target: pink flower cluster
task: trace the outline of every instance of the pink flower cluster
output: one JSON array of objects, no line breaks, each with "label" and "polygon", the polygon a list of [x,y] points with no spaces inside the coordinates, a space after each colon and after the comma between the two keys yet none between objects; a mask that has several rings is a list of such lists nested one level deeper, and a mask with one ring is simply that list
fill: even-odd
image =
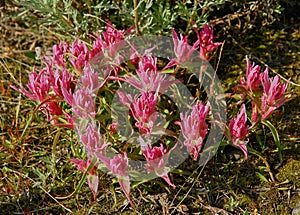
[{"label": "pink flower cluster", "polygon": [[[56,126],[63,126],[72,129],[77,129],[80,140],[86,151],[89,157],[87,162],[77,159],[71,159],[71,162],[77,165],[79,170],[86,172],[94,157],[96,157],[105,163],[105,159],[106,149],[111,143],[102,138],[100,131],[95,125],[89,124],[83,129],[81,125],[75,126],[75,117],[80,118],[95,118],[96,114],[96,105],[93,96],[103,84],[99,82],[98,72],[95,72],[89,62],[93,57],[99,55],[104,62],[109,58],[109,62],[116,64],[120,63],[122,59],[117,54],[117,45],[122,40],[126,34],[132,32],[132,28],[126,32],[117,30],[108,23],[107,30],[96,38],[92,48],[90,51],[86,44],[77,38],[71,45],[65,42],[61,42],[60,44],[53,47],[52,56],[45,56],[43,60],[45,66],[38,74],[35,69],[29,75],[29,82],[26,89],[22,84],[20,88],[13,86],[11,87],[20,92],[29,98],[38,102],[40,106],[40,110],[45,113],[49,121]],[[88,173],[88,183],[95,197],[95,199],[98,187],[97,164]],[[107,168],[112,169],[114,174],[121,173],[115,171],[120,160],[114,158],[113,161]],[[123,178],[120,183],[125,193],[129,198],[128,183],[124,186]],[[114,73],[112,75],[117,75],[118,68],[107,67],[108,70],[113,69]],[[64,109],[66,103],[70,106],[67,109],[71,110],[73,114],[69,114],[69,111]],[[123,166],[122,175],[124,175],[126,165],[126,161]],[[78,74],[81,75],[81,80],[76,79]],[[129,162],[125,153],[124,160]],[[129,182],[129,179],[124,180]]]},{"label": "pink flower cluster", "polygon": [[223,45],[221,44],[223,43],[219,42],[214,43],[213,41],[214,39],[213,28],[209,26],[206,24],[205,26],[204,24],[204,29],[203,29],[199,32],[197,28],[195,29],[198,39],[200,48],[200,52],[203,57],[207,60],[210,60],[213,56],[212,54],[218,46]]},{"label": "pink flower cluster", "polygon": [[[272,113],[275,110],[285,103],[287,101],[286,90],[289,83],[281,83],[279,74],[272,78],[270,76],[269,78],[268,67],[262,73],[260,65],[251,64],[247,56],[246,55],[247,67],[246,74],[246,78],[241,78],[239,87],[242,91],[240,96],[244,99],[247,95],[250,99],[252,104],[252,114],[251,119],[252,123],[256,123],[260,120],[266,120]],[[230,132],[229,138],[231,139],[234,145],[241,148],[245,155],[246,159],[248,158],[248,151],[246,146],[249,140],[245,140],[249,132],[248,127],[246,124],[247,120],[246,105],[242,104],[240,111],[237,116],[237,117],[230,120],[229,132]]]},{"label": "pink flower cluster", "polygon": [[252,66],[249,60],[247,55],[246,58],[247,63],[246,76],[246,81],[244,77],[240,79],[241,86],[242,85],[245,89],[247,91],[254,92],[258,90],[261,83],[260,74],[261,67],[259,65],[255,65],[253,62]]},{"label": "pink flower cluster", "polygon": [[268,118],[274,111],[285,103],[287,99],[286,92],[287,87],[289,83],[281,83],[279,74],[272,78],[269,75],[268,66],[262,73],[260,66],[251,63],[246,55],[247,67],[246,76],[246,80],[243,78],[241,78],[240,85],[240,89],[242,89],[242,97],[248,94],[252,101],[252,116],[251,118],[252,122],[258,122],[259,119],[264,120]]},{"label": "pink flower cluster", "polygon": [[[141,94],[131,95],[127,95],[120,90],[117,91],[120,100],[123,105],[129,108],[132,116],[135,120],[135,125],[144,136],[144,137],[149,138],[153,130],[157,117],[158,113],[155,108],[158,101],[158,92],[162,93],[171,85],[177,81],[169,78],[157,69],[157,59],[151,56],[151,49],[140,55],[135,50],[133,45],[131,52],[131,63],[137,67],[136,72],[136,76],[132,76],[126,77],[124,81],[139,90]],[[181,116],[181,128],[185,138],[184,145],[193,155],[195,161],[199,153],[205,137],[208,131],[208,125],[205,120],[210,109],[209,102],[205,106],[200,102],[195,105],[192,112],[189,116],[186,114]],[[205,59],[211,58],[206,54],[214,51],[221,43],[213,43],[213,33],[211,28],[207,26],[200,32],[198,41],[191,47],[188,43],[188,38],[181,35],[179,39],[174,29],[172,32],[174,47],[174,51],[176,58],[172,59],[165,67],[164,70],[175,65],[181,66],[186,61],[190,58],[194,51],[200,46]],[[140,145],[144,156],[147,162],[146,168],[149,173],[154,173],[158,176],[164,179],[171,187],[176,187],[171,181],[168,175],[170,168],[167,166],[169,154],[173,148],[169,149],[162,144],[158,147],[150,144],[140,136]]]},{"label": "pink flower cluster", "polygon": [[175,82],[175,81],[170,80],[170,77],[168,77],[160,72],[157,67],[157,59],[156,57],[152,57],[149,53],[147,53],[143,56],[139,57],[137,53],[132,51],[131,58],[134,58],[135,62],[138,67],[137,71],[136,69],[137,76],[130,76],[125,79],[125,81],[139,90],[139,91],[144,92],[156,92],[154,91],[164,92],[171,84]]},{"label": "pink flower cluster", "polygon": [[193,155],[193,159],[196,160],[203,144],[204,140],[205,137],[208,131],[208,124],[206,123],[206,119],[210,109],[210,104],[209,102],[205,105],[202,104],[202,102],[199,102],[192,107],[192,111],[189,113],[185,113],[185,115],[183,115],[183,113],[180,114],[181,122],[180,124],[182,133],[185,139],[184,144],[187,148]]},{"label": "pink flower cluster", "polygon": [[74,158],[73,158],[69,160],[76,165],[77,165],[78,170],[84,172],[88,171],[89,168],[90,170],[89,169],[88,176],[88,184],[93,194],[94,199],[96,199],[97,192],[98,188],[98,174],[96,173],[97,167],[97,165],[95,165],[92,163],[92,159],[88,159],[88,161],[86,162],[83,160],[78,159]]},{"label": "pink flower cluster", "polygon": [[[41,105],[40,109],[46,114],[47,118],[53,125],[62,126],[69,128],[74,128],[74,120],[72,116],[62,108],[63,101],[67,102],[72,108],[73,114],[80,116],[83,115],[93,117],[95,116],[95,105],[90,92],[94,92],[98,90],[100,86],[98,78],[98,73],[93,71],[89,63],[89,62],[94,56],[99,55],[104,56],[104,52],[109,52],[109,57],[115,57],[116,54],[115,45],[124,38],[126,32],[116,30],[108,23],[106,32],[96,38],[92,50],[89,50],[86,44],[77,38],[71,45],[65,42],[61,42],[60,44],[53,47],[52,57],[47,55],[43,60],[45,67],[37,74],[35,68],[29,75],[29,83],[26,85],[28,90],[21,84],[20,88],[13,86],[11,87],[17,90],[29,98],[38,101]],[[77,91],[75,93],[75,86],[80,84],[73,73],[74,73],[74,69],[81,74],[83,73],[81,83],[84,87],[83,90]],[[84,109],[88,107],[88,112]],[[132,30],[127,31],[132,33]]]},{"label": "pink flower cluster", "polygon": [[145,147],[143,151],[142,151],[148,163],[148,166],[146,166],[147,171],[153,173],[153,172],[159,177],[163,178],[168,184],[174,188],[175,188],[175,185],[171,182],[169,177],[168,174],[170,170],[166,165],[166,164],[168,160],[169,154],[162,144],[161,143],[160,147],[153,147],[149,146]]},{"label": "pink flower cluster", "polygon": [[[69,128],[73,128],[73,120],[71,116],[66,112],[62,108],[60,104],[60,100],[64,99],[63,90],[74,92],[74,86],[75,80],[71,74],[65,69],[60,70],[59,68],[54,69],[54,62],[50,58],[46,58],[44,62],[46,66],[37,75],[35,68],[29,75],[29,83],[25,86],[27,86],[28,90],[21,84],[21,88],[18,88],[12,85],[12,88],[19,91],[30,99],[38,101],[41,105],[40,108],[47,118],[53,125],[62,126]],[[59,117],[62,117],[63,114],[68,123],[62,123],[63,121],[59,120]]]},{"label": "pink flower cluster", "polygon": [[174,53],[176,57],[169,62],[165,68],[167,68],[171,67],[175,65],[179,65],[179,66],[187,62],[189,62],[191,57],[194,52],[195,51],[199,49],[202,58],[206,60],[210,60],[213,56],[213,52],[214,52],[216,48],[222,44],[221,42],[214,43],[213,41],[214,39],[213,28],[205,24],[203,29],[200,32],[198,28],[194,28],[198,39],[191,47],[188,43],[188,37],[186,36],[184,37],[181,33],[180,36],[180,40],[175,30],[173,28],[172,32],[172,36],[174,44]]},{"label": "pink flower cluster", "polygon": [[[109,148],[118,145],[113,142],[115,133],[118,129],[117,123],[113,122],[109,127],[109,131],[104,135],[100,133],[100,125],[107,123],[97,122],[96,118],[99,113],[94,96],[109,80],[116,80],[124,82],[134,87],[138,92],[134,95],[127,94],[121,90],[116,90],[121,104],[128,108],[136,128],[139,132],[140,154],[144,156],[145,163],[144,168],[147,173],[155,175],[165,180],[170,186],[175,187],[169,176],[171,169],[168,162],[171,153],[177,145],[171,147],[163,142],[158,146],[151,145],[150,139],[158,120],[159,109],[157,105],[163,93],[174,83],[179,83],[175,79],[163,73],[165,69],[175,66],[181,67],[190,59],[194,52],[198,50],[204,60],[210,60],[214,51],[221,43],[215,43],[212,27],[205,25],[201,32],[196,28],[197,40],[191,47],[188,43],[188,36],[178,35],[173,28],[172,35],[174,46],[174,56],[161,71],[158,69],[157,58],[152,56],[151,52],[155,47],[140,54],[135,49],[135,45],[131,43],[130,62],[135,69],[135,75],[129,71],[124,77],[119,77],[123,58],[118,51],[124,37],[133,30],[124,31],[113,28],[109,22],[106,31],[94,38],[94,42],[91,51],[83,41],[77,39],[71,44],[63,42],[53,47],[52,56],[48,56],[43,59],[45,66],[38,74],[35,69],[29,75],[29,81],[26,87],[14,88],[29,98],[38,102],[42,111],[53,125],[76,129],[81,143],[87,154],[87,161],[76,159],[70,159],[81,171],[87,173],[89,187],[96,199],[98,187],[98,177],[97,172],[100,162],[104,164],[111,174],[116,176],[125,195],[134,208],[134,205],[130,198],[130,170],[129,153],[126,149],[115,154]],[[287,83],[281,84],[279,76],[269,77],[268,68],[262,73],[259,66],[250,63],[247,57],[247,67],[246,78],[241,79],[239,89],[242,89],[242,99],[249,95],[252,100],[252,122],[266,119],[271,113],[286,101],[285,92],[287,88]],[[187,113],[180,113],[180,121],[179,125],[184,139],[180,147],[185,147],[190,153],[195,161],[197,160],[204,144],[204,141],[209,130],[208,118],[212,107],[210,102],[204,103],[197,101]],[[238,115],[230,120],[226,135],[234,145],[241,148],[247,160],[248,155],[247,146],[249,129],[245,104],[242,105]],[[104,71],[104,76],[94,69],[91,62],[95,59],[99,60],[98,64]],[[100,81],[98,76],[107,78]]]},{"label": "pink flower cluster", "polygon": [[237,117],[230,120],[230,127],[229,125],[230,133],[230,137],[234,145],[240,148],[242,148],[241,149],[245,155],[246,159],[248,159],[248,153],[246,145],[248,142],[248,140],[244,140],[248,134],[248,127],[246,124],[247,120],[247,116],[245,104],[242,104],[240,111],[237,115]]},{"label": "pink flower cluster", "polygon": [[100,153],[97,154],[97,156],[106,166],[111,172],[113,174],[117,177],[120,185],[125,195],[129,201],[132,206],[134,207],[134,205],[130,198],[130,178],[127,172],[129,160],[128,159],[126,152],[122,153],[124,154],[120,154],[116,155],[112,158],[107,157]]},{"label": "pink flower cluster", "polygon": [[[136,120],[135,125],[143,135],[144,134],[146,139],[149,139],[154,128],[158,113],[156,109],[155,110],[158,100],[158,91],[162,92],[168,88],[174,82],[161,73],[157,68],[157,58],[150,56],[148,51],[141,56],[139,56],[137,52],[132,52],[132,57],[138,67],[136,71],[137,75],[136,77],[129,76],[124,80],[140,91],[140,93],[135,95],[132,99],[132,95],[127,95],[120,90],[117,91],[122,104],[130,109],[132,117]],[[168,158],[168,153],[166,148],[162,145],[159,147],[154,147],[146,141],[140,135],[140,146],[147,163],[145,167],[148,172],[156,174],[158,177],[162,177],[167,183],[173,187],[176,187],[170,180],[168,176],[170,169],[166,165]]]},{"label": "pink flower cluster", "polygon": [[126,95],[121,91],[117,91],[118,94],[120,98],[120,101],[131,110],[132,115],[136,121],[135,125],[138,129],[139,127],[140,132],[145,134],[149,137],[151,133],[157,117],[157,112],[155,109],[157,103],[158,95],[150,92],[142,92],[142,94],[139,98],[137,94],[133,100],[130,95]]}]

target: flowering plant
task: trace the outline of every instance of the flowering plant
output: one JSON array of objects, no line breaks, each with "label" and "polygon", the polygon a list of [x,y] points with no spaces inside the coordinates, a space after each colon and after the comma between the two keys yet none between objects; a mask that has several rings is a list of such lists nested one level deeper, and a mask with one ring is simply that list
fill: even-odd
[{"label": "flowering plant", "polygon": [[[215,106],[209,101],[201,101],[197,98],[193,98],[194,102],[188,105],[189,109],[180,113],[177,117],[173,115],[176,121],[171,130],[178,124],[184,139],[175,143],[161,139],[153,143],[152,136],[159,130],[168,126],[157,126],[161,121],[160,114],[163,108],[159,108],[160,103],[164,100],[171,104],[170,100],[162,96],[173,84],[185,82],[174,77],[182,72],[178,68],[184,68],[187,62],[193,64],[196,50],[201,54],[196,57],[206,61],[211,59],[215,50],[222,43],[215,43],[212,27],[205,25],[201,32],[196,28],[197,40],[191,47],[188,43],[188,37],[180,34],[180,40],[174,28],[172,32],[173,46],[173,54],[165,65],[160,66],[157,57],[151,56],[156,47],[152,47],[140,53],[136,48],[135,44],[130,44],[130,57],[126,60],[121,49],[127,44],[122,41],[133,32],[131,28],[126,31],[116,29],[108,22],[107,30],[96,36],[91,49],[78,38],[71,44],[63,42],[53,47],[52,56],[46,56],[43,60],[45,67],[38,73],[34,70],[29,76],[28,90],[22,85],[14,88],[29,98],[38,102],[41,111],[46,115],[49,122],[55,126],[60,126],[75,130],[87,155],[87,161],[76,159],[71,159],[72,163],[76,164],[79,170],[87,173],[89,186],[96,199],[98,187],[97,169],[106,170],[117,177],[122,190],[132,206],[134,205],[130,197],[130,182],[133,170],[130,159],[134,155],[141,157],[145,163],[142,170],[164,179],[170,186],[175,187],[169,175],[173,167],[169,161],[171,156],[180,149],[185,149],[196,161],[201,155],[205,141],[213,123],[217,121],[211,114]],[[256,123],[267,118],[276,109],[286,101],[286,95],[287,83],[281,84],[279,76],[270,79],[267,68],[262,74],[259,66],[251,65],[247,57],[247,64],[246,79],[242,78],[236,92],[240,92],[243,99],[247,96],[252,100],[252,122]],[[246,105],[242,104],[240,112],[231,120],[228,127],[224,121],[220,120],[219,125],[225,124],[226,130],[225,134],[234,146],[241,148],[247,160],[248,156],[247,146],[250,127],[247,118]],[[122,128],[118,121],[107,120],[101,114],[105,112],[102,105],[111,102],[109,92],[115,92],[122,107],[128,110],[131,123],[129,134],[136,132],[138,136],[130,139],[135,139],[135,144],[129,147],[131,140],[125,141],[118,133]],[[134,89],[131,94],[118,88],[119,83],[126,83]],[[167,137],[178,139],[178,132],[174,131],[165,132]],[[207,65],[201,65],[201,72],[207,69]],[[174,76],[166,76],[171,71]],[[114,110],[108,109],[110,115]],[[179,99],[183,98],[179,91]]]}]

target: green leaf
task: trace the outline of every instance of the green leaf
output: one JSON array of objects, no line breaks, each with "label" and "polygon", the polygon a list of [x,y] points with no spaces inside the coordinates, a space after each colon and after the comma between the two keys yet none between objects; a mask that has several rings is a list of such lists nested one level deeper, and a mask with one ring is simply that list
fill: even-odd
[{"label": "green leaf", "polygon": [[174,69],[165,69],[167,70],[163,70],[161,73],[167,74],[171,74],[174,73]]},{"label": "green leaf", "polygon": [[172,174],[173,173],[181,175],[185,175],[190,176],[192,173],[188,171],[179,169],[176,169],[172,170]]},{"label": "green leaf", "polygon": [[266,125],[271,131],[272,134],[275,142],[278,149],[279,159],[280,159],[280,163],[282,163],[282,154],[281,152],[282,148],[280,143],[280,139],[277,131],[273,124],[267,120],[263,121],[262,120],[262,124]]},{"label": "green leaf", "polygon": [[25,52],[25,56],[29,57],[30,58],[35,60],[36,55],[35,54],[34,52]]},{"label": "green leaf", "polygon": [[281,187],[279,188],[278,189],[278,190],[285,191],[291,189],[287,187]]},{"label": "green leaf", "polygon": [[269,181],[267,180],[265,176],[258,172],[255,172],[258,177],[259,177],[261,181],[269,183]]},{"label": "green leaf", "polygon": [[33,172],[44,182],[45,182],[48,176],[39,171],[39,169],[32,167]]}]

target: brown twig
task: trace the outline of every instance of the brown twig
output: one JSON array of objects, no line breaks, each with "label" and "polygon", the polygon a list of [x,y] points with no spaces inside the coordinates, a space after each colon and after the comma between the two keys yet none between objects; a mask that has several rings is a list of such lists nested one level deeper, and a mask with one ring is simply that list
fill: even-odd
[{"label": "brown twig", "polygon": [[139,30],[138,18],[139,20],[138,15],[138,9],[137,0],[133,0],[134,6],[134,16],[135,16],[134,18],[135,28],[138,36],[141,36],[142,35],[140,29]]},{"label": "brown twig", "polygon": [[198,2],[199,1],[195,0],[194,3],[192,14],[190,18],[188,23],[187,24],[186,30],[185,33],[187,36],[190,26],[191,26],[197,11],[198,3]]}]

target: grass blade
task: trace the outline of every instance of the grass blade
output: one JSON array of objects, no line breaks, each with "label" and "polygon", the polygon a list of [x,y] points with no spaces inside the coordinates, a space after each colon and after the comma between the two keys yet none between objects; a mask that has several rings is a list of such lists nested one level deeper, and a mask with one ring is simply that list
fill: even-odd
[{"label": "grass blade", "polygon": [[262,124],[266,125],[271,131],[272,134],[276,145],[278,149],[279,158],[280,160],[280,165],[282,162],[282,155],[281,151],[282,149],[279,136],[277,131],[275,127],[272,123],[267,120],[263,121],[262,120]]}]

